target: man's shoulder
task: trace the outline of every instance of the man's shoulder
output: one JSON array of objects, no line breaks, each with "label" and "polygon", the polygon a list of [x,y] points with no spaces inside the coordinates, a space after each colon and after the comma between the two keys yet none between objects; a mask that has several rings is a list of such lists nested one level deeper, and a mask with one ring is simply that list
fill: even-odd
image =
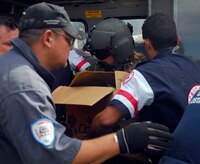
[{"label": "man's shoulder", "polygon": [[17,91],[15,92],[26,90],[34,90],[38,89],[39,90],[44,89],[45,91],[46,85],[46,84],[42,78],[40,76],[34,69],[32,66],[26,64],[22,65],[18,64],[16,64],[9,67],[2,72],[0,73],[4,78],[0,80],[1,83],[5,84],[2,89],[4,88],[5,89],[9,92],[12,92]]},{"label": "man's shoulder", "polygon": [[190,59],[186,56],[182,54],[174,54],[170,53],[172,54],[160,54],[154,58],[154,59],[139,63],[136,67],[136,69],[140,69],[141,70],[146,69],[144,70],[149,69],[147,70],[162,68],[166,68],[168,67],[172,69],[177,67],[182,68],[180,67],[185,68],[185,66],[192,68],[200,68],[200,65],[199,65],[192,60]]},{"label": "man's shoulder", "polygon": [[137,70],[147,70],[156,69],[156,67],[159,67],[160,63],[160,62],[155,59],[151,60],[150,60],[142,62],[138,64],[137,65],[135,68]]}]

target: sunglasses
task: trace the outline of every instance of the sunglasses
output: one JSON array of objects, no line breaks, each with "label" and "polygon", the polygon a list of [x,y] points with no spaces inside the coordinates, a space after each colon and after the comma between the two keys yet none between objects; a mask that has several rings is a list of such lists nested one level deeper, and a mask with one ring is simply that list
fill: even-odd
[{"label": "sunglasses", "polygon": [[58,32],[54,30],[53,31],[53,32],[60,36],[62,36],[65,40],[70,46],[73,46],[75,41],[75,38],[74,38],[69,35],[65,35]]},{"label": "sunglasses", "polygon": [[69,45],[72,46],[74,45],[75,39],[69,36],[60,34],[58,35],[62,36]]}]

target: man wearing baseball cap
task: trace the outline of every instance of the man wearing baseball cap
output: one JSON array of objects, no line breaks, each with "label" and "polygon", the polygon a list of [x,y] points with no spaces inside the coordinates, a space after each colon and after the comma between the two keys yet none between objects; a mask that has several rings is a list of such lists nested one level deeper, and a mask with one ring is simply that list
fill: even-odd
[{"label": "man wearing baseball cap", "polygon": [[25,10],[21,18],[19,26],[20,30],[20,36],[12,41],[13,48],[4,55],[0,57],[0,140],[0,158],[1,164],[12,164],[10,163],[21,164],[23,163],[28,164],[56,164],[79,163],[100,163],[120,153],[136,153],[140,152],[161,153],[170,147],[169,143],[172,137],[165,126],[158,124],[145,122],[136,124],[132,124],[118,131],[96,139],[82,141],[78,139],[68,137],[64,133],[65,129],[62,125],[55,121],[55,106],[52,99],[51,92],[51,88],[55,79],[49,71],[66,66],[69,52],[73,44],[74,39],[83,39],[83,36],[71,24],[69,17],[64,8],[52,4],[44,3],[38,3]]}]

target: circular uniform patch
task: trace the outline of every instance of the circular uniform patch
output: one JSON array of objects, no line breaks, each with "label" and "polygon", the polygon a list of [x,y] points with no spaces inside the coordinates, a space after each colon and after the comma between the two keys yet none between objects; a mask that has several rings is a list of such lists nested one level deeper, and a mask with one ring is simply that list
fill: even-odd
[{"label": "circular uniform patch", "polygon": [[124,81],[123,84],[127,83],[129,81],[133,78],[134,74],[133,70],[127,77]]},{"label": "circular uniform patch", "polygon": [[190,103],[190,102],[193,97],[200,89],[200,85],[197,85],[193,86],[189,93],[188,98],[188,103]]},{"label": "circular uniform patch", "polygon": [[54,131],[54,127],[52,121],[48,119],[44,118],[45,119],[40,119],[35,122],[31,124],[31,131],[36,141],[45,146],[48,146],[52,144],[54,140],[55,136]]}]

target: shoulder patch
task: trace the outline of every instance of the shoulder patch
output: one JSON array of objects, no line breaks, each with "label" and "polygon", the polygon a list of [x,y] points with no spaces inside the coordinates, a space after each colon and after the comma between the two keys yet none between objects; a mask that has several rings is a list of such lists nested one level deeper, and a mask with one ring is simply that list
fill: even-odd
[{"label": "shoulder patch", "polygon": [[124,81],[123,84],[127,83],[129,81],[133,78],[134,74],[133,70],[127,77]]},{"label": "shoulder patch", "polygon": [[31,131],[33,136],[36,141],[45,146],[49,146],[50,145],[53,143],[55,137],[54,130],[53,122],[51,120],[44,118],[42,119],[40,119],[31,124]]},{"label": "shoulder patch", "polygon": [[200,92],[200,85],[196,85],[194,86],[193,86],[189,93],[188,98],[188,103],[190,103],[190,102],[194,96],[199,90]]}]

